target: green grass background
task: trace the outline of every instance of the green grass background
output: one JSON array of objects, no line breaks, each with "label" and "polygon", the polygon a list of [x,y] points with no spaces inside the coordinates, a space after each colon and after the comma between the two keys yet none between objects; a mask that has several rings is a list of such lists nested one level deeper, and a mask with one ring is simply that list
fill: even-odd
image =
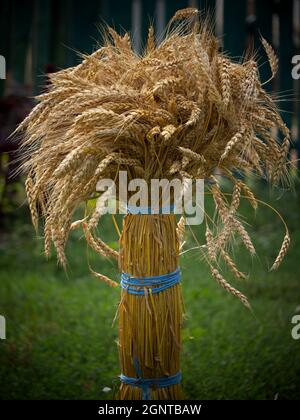
[{"label": "green grass background", "polygon": [[[118,384],[117,326],[111,327],[119,297],[119,290],[112,289],[90,276],[88,271],[87,256],[92,267],[118,280],[118,271],[115,264],[88,251],[79,231],[72,234],[67,249],[69,264],[67,276],[58,266],[54,257],[47,261],[43,257],[42,239],[35,235],[24,208],[19,208],[11,221],[1,228],[0,247],[0,313],[7,319],[7,340],[0,340],[0,399],[112,399]],[[183,333],[184,349],[182,355],[183,384],[186,398],[197,399],[298,399],[300,395],[300,342],[291,338],[291,318],[300,311],[300,268],[299,197],[296,192],[285,193],[278,201],[265,187],[260,187],[256,194],[279,209],[288,223],[292,237],[291,249],[278,272],[267,272],[280,247],[284,232],[281,222],[268,208],[260,207],[256,215],[248,204],[243,205],[241,212],[249,223],[248,229],[257,249],[257,257],[250,258],[240,242],[236,243],[235,256],[241,268],[250,275],[247,281],[234,281],[225,269],[226,278],[247,295],[254,311],[246,310],[238,300],[221,289],[211,277],[197,250],[184,254],[181,259],[183,292],[186,306],[186,317]],[[117,246],[117,237],[108,215],[100,222],[101,236],[113,246]],[[202,226],[193,229],[201,244],[203,240]],[[211,200],[206,198],[206,209],[212,209]],[[194,245],[188,232],[187,246]],[[103,392],[104,387],[112,388],[110,392]]]}]

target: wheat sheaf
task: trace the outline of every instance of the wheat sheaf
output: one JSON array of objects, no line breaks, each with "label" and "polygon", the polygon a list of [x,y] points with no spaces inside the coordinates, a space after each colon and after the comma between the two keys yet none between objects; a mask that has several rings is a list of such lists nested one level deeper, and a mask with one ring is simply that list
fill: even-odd
[{"label": "wheat sheaf", "polygon": [[[128,171],[129,178],[142,177],[148,182],[153,178],[204,178],[209,181],[207,189],[213,196],[218,217],[213,227],[207,218],[206,259],[217,282],[248,306],[247,298],[227,283],[217,269],[222,259],[239,279],[243,277],[228,252],[229,244],[238,236],[252,255],[255,251],[251,238],[237,215],[241,197],[246,198],[255,209],[257,204],[254,194],[240,175],[253,173],[275,184],[288,180],[287,162],[290,134],[280,115],[272,96],[265,91],[259,77],[258,66],[253,57],[237,63],[221,52],[218,43],[207,22],[200,21],[198,10],[189,8],[178,12],[169,23],[165,38],[157,45],[153,28],[149,29],[147,45],[142,55],[135,54],[129,34],[119,35],[111,27],[107,28],[103,46],[89,55],[82,55],[82,63],[50,75],[48,90],[37,97],[38,104],[16,130],[25,136],[23,143],[24,160],[23,168],[28,174],[26,185],[33,222],[37,227],[39,215],[44,219],[45,252],[49,254],[53,242],[60,262],[66,264],[64,249],[71,229],[82,226],[88,243],[99,253],[116,257],[118,253],[112,250],[97,237],[94,230],[102,213],[96,210],[87,213],[82,221],[73,221],[74,211],[95,196],[97,182],[103,178],[116,179],[120,170]],[[231,203],[224,195],[219,181],[215,175],[217,171],[234,183]],[[262,42],[269,58],[273,78],[277,67],[277,60],[271,46],[262,38]],[[286,253],[290,240],[287,230],[283,246],[272,268],[277,268]]]}]

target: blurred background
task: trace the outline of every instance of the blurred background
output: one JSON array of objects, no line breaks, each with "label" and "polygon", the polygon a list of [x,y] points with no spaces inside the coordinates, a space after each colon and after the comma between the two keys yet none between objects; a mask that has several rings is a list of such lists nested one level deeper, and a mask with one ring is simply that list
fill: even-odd
[{"label": "blurred background", "polygon": [[[268,80],[270,72],[259,38],[262,34],[274,48],[279,58],[278,76],[264,87],[276,96],[286,124],[291,127],[293,143],[290,151],[292,176],[295,186],[287,191],[270,191],[263,182],[255,184],[257,198],[271,203],[284,217],[291,231],[292,246],[278,273],[267,272],[280,247],[284,231],[280,220],[270,208],[262,205],[256,214],[245,203],[241,212],[249,223],[249,230],[257,247],[257,256],[251,259],[237,246],[236,259],[250,278],[241,285],[227,274],[227,278],[250,298],[254,311],[249,311],[215,284],[196,251],[187,252],[181,259],[187,316],[183,332],[184,348],[182,360],[186,398],[198,399],[298,399],[300,395],[300,341],[292,338],[292,317],[300,313],[299,222],[299,187],[296,179],[299,153],[300,80],[292,76],[292,69],[300,61],[293,57],[300,55],[300,0],[87,0],[83,2],[72,0],[0,0],[0,119],[0,314],[6,318],[6,340],[0,340],[0,399],[111,399],[118,382],[117,329],[112,323],[118,302],[119,292],[99,283],[89,276],[87,259],[94,268],[117,279],[119,270],[111,262],[88,251],[79,233],[74,233],[68,246],[69,267],[67,273],[57,266],[54,255],[49,261],[44,260],[41,233],[35,234],[31,225],[26,204],[22,177],[15,175],[18,142],[7,138],[34,106],[34,96],[44,90],[48,74],[79,63],[78,52],[92,52],[101,42],[101,29],[106,22],[120,32],[131,31],[135,52],[142,53],[149,22],[154,24],[157,42],[162,38],[165,25],[178,8],[198,7],[205,18],[209,14],[215,32],[224,50],[237,62],[247,51],[258,52],[261,80]],[[108,215],[101,226],[103,238],[113,247],[118,248],[118,236]],[[201,243],[203,232],[201,226],[193,229]],[[193,246],[193,234],[187,233],[187,246]],[[206,202],[207,209],[213,209],[209,197]]]}]

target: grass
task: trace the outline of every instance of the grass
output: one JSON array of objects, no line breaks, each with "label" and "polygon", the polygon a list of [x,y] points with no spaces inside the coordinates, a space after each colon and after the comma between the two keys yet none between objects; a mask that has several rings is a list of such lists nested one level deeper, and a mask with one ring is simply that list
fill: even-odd
[{"label": "grass", "polygon": [[[0,399],[111,399],[118,383],[117,328],[112,323],[118,301],[119,291],[110,288],[90,276],[86,259],[87,251],[90,263],[95,268],[117,280],[118,276],[117,267],[108,260],[88,252],[79,232],[72,235],[68,248],[69,263],[68,276],[57,265],[54,257],[47,262],[42,255],[42,239],[36,237],[28,221],[23,215],[24,210],[18,210],[13,227],[2,229],[0,243],[0,314],[6,316],[7,328],[7,340],[0,340]],[[247,204],[243,210],[250,223],[249,231],[256,245],[258,256],[250,259],[238,242],[236,259],[244,270],[250,273],[250,278],[245,282],[231,281],[247,295],[252,305],[252,312],[244,308],[238,300],[228,294],[215,283],[195,250],[182,255],[183,285],[186,308],[186,319],[183,332],[184,346],[182,357],[183,382],[186,398],[195,399],[298,399],[300,395],[300,342],[291,338],[292,316],[300,312],[299,257],[300,235],[298,225],[299,197],[293,193],[288,193],[278,202],[271,198],[288,222],[292,238],[291,248],[279,271],[271,273],[267,271],[276,255],[284,232],[280,223],[268,208],[260,208],[256,217]],[[112,244],[116,245],[117,236],[112,230],[112,224],[108,216],[102,223],[102,236]],[[257,192],[260,197],[269,197],[269,192],[262,188]],[[200,226],[194,230],[200,239],[203,232]],[[104,393],[103,387],[110,387],[111,391]],[[232,280],[227,271],[226,278]],[[208,198],[207,207],[211,205]]]}]

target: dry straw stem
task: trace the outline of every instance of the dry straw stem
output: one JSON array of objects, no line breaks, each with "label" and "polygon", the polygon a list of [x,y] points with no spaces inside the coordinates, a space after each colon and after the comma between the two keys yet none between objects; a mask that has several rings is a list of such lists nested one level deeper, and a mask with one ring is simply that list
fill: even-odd
[{"label": "dry straw stem", "polygon": [[[183,320],[183,311],[181,285],[177,284],[161,293],[152,294],[150,288],[145,288],[145,296],[137,296],[130,294],[123,290],[118,311],[119,317],[119,355],[122,373],[130,377],[136,377],[134,358],[138,360],[140,368],[144,378],[157,378],[175,374],[180,370],[181,328]],[[178,266],[179,243],[176,229],[177,225],[175,215],[128,215],[124,218],[122,234],[120,241],[120,267],[122,271],[137,276],[150,276],[159,275],[174,271]],[[182,399],[181,384],[165,388],[151,388],[151,399],[164,400],[162,399],[177,400]],[[141,399],[141,389],[121,383],[119,399]]]},{"label": "dry straw stem", "polygon": [[[155,45],[151,27],[146,49],[143,54],[137,55],[133,50],[129,34],[121,36],[109,27],[102,47],[90,55],[82,55],[82,63],[51,75],[48,91],[37,97],[38,104],[18,128],[17,132],[23,132],[24,170],[30,175],[27,184],[28,199],[34,225],[37,225],[38,209],[42,209],[45,220],[45,250],[48,255],[53,241],[60,261],[65,264],[64,248],[71,228],[74,212],[95,195],[97,182],[104,178],[118,179],[119,170],[128,170],[129,180],[141,176],[148,182],[153,178],[198,177],[209,178],[217,169],[233,175],[253,173],[279,185],[287,180],[287,154],[290,134],[281,117],[273,98],[264,90],[258,74],[254,56],[238,63],[232,61],[220,51],[218,41],[212,33],[209,23],[200,21],[197,10],[190,8],[177,12],[169,24],[166,36],[159,45]],[[222,241],[214,240],[211,244],[220,245],[217,252],[232,240],[231,229],[239,234],[250,252],[255,252],[249,236],[234,213],[238,204],[237,199],[230,212],[230,206],[223,203],[222,195],[214,200],[224,229]],[[277,59],[271,46],[262,38],[262,43],[268,55],[273,75],[277,68]],[[97,218],[92,211],[84,222],[91,227],[96,225]],[[250,188],[241,187],[254,207],[255,200]],[[276,128],[286,139],[282,146],[275,134]],[[96,245],[87,237],[90,244]]]},{"label": "dry straw stem", "polygon": [[182,248],[184,243],[185,225],[186,221],[184,216],[181,216],[179,222],[178,221],[176,230],[178,238],[180,250]]}]

